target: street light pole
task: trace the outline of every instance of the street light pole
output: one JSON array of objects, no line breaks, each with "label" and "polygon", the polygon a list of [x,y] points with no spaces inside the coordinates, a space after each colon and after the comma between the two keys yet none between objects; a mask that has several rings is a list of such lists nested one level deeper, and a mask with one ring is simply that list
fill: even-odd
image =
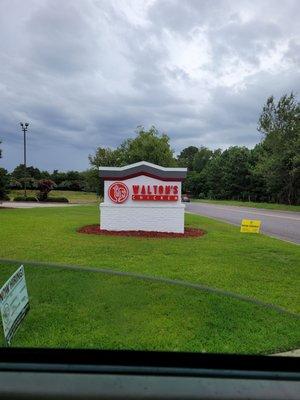
[{"label": "street light pole", "polygon": [[28,129],[29,123],[22,124],[24,123],[20,122],[20,125],[23,132],[24,150],[24,163],[25,171],[24,188],[24,192],[25,200],[27,197],[27,192],[26,188],[27,184],[26,180],[27,178],[27,172],[26,155],[26,133]]}]

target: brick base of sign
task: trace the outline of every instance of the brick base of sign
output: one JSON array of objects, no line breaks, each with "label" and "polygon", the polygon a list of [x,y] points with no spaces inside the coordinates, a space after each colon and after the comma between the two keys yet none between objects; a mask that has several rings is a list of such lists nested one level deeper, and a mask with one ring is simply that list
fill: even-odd
[{"label": "brick base of sign", "polygon": [[184,233],[184,215],[185,205],[181,204],[169,206],[168,204],[150,205],[152,206],[141,204],[140,206],[134,205],[113,205],[104,203],[100,203],[100,227],[102,230],[115,231],[150,231],[163,232]]},{"label": "brick base of sign", "polygon": [[202,230],[197,228],[188,228],[190,227],[185,228],[184,233],[161,232],[145,231],[113,231],[103,230],[97,225],[88,225],[78,229],[79,234],[80,233],[96,235],[117,236],[127,236],[153,238],[180,238],[199,237],[204,235],[206,233]]}]

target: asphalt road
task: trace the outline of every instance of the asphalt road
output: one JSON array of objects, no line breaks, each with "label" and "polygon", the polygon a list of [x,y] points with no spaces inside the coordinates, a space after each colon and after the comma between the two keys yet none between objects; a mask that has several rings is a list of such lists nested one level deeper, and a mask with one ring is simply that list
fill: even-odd
[{"label": "asphalt road", "polygon": [[203,203],[186,203],[186,211],[197,214],[210,217],[236,225],[240,225],[242,219],[257,219],[262,221],[261,231],[265,234],[271,236],[295,243],[300,244],[300,213],[295,212],[279,211],[253,208],[211,204]]}]

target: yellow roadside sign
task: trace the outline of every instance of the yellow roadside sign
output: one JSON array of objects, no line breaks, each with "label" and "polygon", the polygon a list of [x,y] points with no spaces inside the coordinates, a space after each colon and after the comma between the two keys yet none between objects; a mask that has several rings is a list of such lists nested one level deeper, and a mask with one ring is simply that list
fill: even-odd
[{"label": "yellow roadside sign", "polygon": [[261,225],[261,221],[259,220],[253,220],[243,219],[241,223],[241,227],[240,232],[247,233],[259,233]]}]

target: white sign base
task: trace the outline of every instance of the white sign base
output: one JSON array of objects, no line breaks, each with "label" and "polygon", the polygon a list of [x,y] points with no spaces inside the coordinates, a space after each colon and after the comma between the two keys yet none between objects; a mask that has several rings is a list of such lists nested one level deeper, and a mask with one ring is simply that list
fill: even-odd
[{"label": "white sign base", "polygon": [[105,203],[100,203],[100,227],[105,230],[120,231],[136,230],[163,232],[167,232],[184,233],[184,215],[185,205],[180,203],[170,205],[168,204],[122,204],[122,206]]}]

